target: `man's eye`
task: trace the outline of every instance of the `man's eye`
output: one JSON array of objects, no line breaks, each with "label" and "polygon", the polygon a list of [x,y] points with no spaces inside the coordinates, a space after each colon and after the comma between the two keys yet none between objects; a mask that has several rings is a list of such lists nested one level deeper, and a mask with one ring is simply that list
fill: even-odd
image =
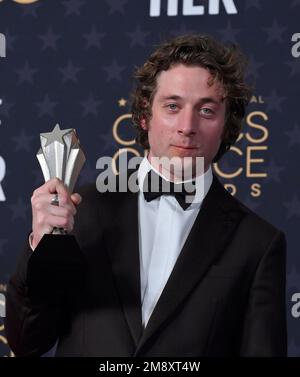
[{"label": "man's eye", "polygon": [[167,107],[171,110],[177,110],[178,107],[177,104],[173,103],[172,104],[168,104]]},{"label": "man's eye", "polygon": [[204,115],[213,115],[214,113],[214,111],[212,109],[208,108],[202,108],[201,110],[200,108],[200,113],[202,113]]}]

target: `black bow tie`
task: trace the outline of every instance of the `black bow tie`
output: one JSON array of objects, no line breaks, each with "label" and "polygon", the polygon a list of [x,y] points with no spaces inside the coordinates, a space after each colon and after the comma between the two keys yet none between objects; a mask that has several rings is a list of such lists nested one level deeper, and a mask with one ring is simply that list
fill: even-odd
[{"label": "black bow tie", "polygon": [[[149,202],[163,195],[170,195],[174,196],[184,211],[190,206],[192,200],[195,195],[196,191],[195,185],[195,181],[188,182],[175,184],[166,180],[152,170],[150,170],[146,176],[144,180],[143,187],[143,192],[145,200]],[[187,196],[189,200],[187,202]]]}]

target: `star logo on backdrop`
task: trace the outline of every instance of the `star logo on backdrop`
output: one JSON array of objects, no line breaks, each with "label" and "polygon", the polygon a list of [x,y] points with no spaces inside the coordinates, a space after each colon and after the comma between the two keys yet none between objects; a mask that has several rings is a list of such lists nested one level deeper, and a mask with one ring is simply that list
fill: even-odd
[{"label": "star logo on backdrop", "polygon": [[94,95],[90,93],[88,99],[80,102],[80,105],[83,106],[83,111],[82,116],[85,117],[90,114],[94,116],[97,116],[98,114],[98,106],[101,105],[102,101],[95,99]]},{"label": "star logo on backdrop", "polygon": [[103,67],[102,68],[107,74],[107,76],[106,81],[110,81],[114,79],[118,81],[120,81],[122,80],[121,73],[126,67],[124,66],[120,66],[116,60],[114,59],[111,65]]},{"label": "star logo on backdrop", "polygon": [[95,26],[93,26],[90,32],[86,34],[83,34],[83,37],[86,41],[86,49],[89,49],[90,47],[94,47],[100,50],[102,47],[102,40],[106,34],[107,33],[102,33],[98,32]]},{"label": "star logo on backdrop", "polygon": [[293,128],[293,129],[287,131],[284,133],[288,136],[289,140],[289,145],[287,146],[291,147],[298,144],[300,145],[300,128],[298,124],[295,124]]},{"label": "star logo on backdrop", "polygon": [[261,10],[261,7],[260,0],[246,0],[245,7],[246,11],[247,10],[250,8],[255,8]]},{"label": "star logo on backdrop", "polygon": [[286,62],[285,64],[289,66],[290,70],[290,74],[289,77],[292,77],[298,74],[300,74],[300,64],[299,60],[296,59],[290,62]]},{"label": "star logo on backdrop", "polygon": [[62,82],[64,83],[68,81],[75,82],[73,83],[78,83],[77,74],[83,69],[79,67],[74,65],[72,61],[73,60],[69,60],[67,65],[65,67],[59,68],[59,70],[62,74]]},{"label": "star logo on backdrop", "polygon": [[67,1],[62,1],[62,3],[65,8],[65,16],[69,16],[74,14],[78,16],[79,14],[80,16],[80,9],[85,3],[85,1],[83,0],[65,0]]},{"label": "star logo on backdrop", "polygon": [[176,36],[187,34],[191,34],[194,33],[194,30],[190,28],[187,28],[185,23],[181,23],[179,27],[174,30],[170,31],[170,35],[175,37]]},{"label": "star logo on backdrop", "polygon": [[101,141],[101,146],[103,151],[106,151],[112,149],[116,146],[116,142],[112,136],[110,132],[105,133],[101,134],[100,133],[99,137]]},{"label": "star logo on backdrop", "polygon": [[283,96],[279,96],[276,91],[277,90],[273,90],[271,96],[267,96],[265,97],[267,105],[267,112],[273,110],[278,112],[282,112],[282,110],[281,105],[283,101],[287,99],[287,97]]},{"label": "star logo on backdrop", "polygon": [[287,210],[287,218],[288,220],[292,218],[293,217],[299,217],[300,219],[300,202],[297,195],[295,193],[290,201],[282,203]]},{"label": "star logo on backdrop", "polygon": [[41,117],[45,115],[54,116],[54,109],[57,105],[57,102],[51,101],[48,95],[49,94],[46,94],[43,100],[39,102],[36,102],[35,104],[38,108],[39,110],[38,117]]},{"label": "star logo on backdrop", "polygon": [[226,28],[222,29],[218,29],[217,32],[219,33],[221,41],[226,42],[230,42],[237,43],[237,35],[240,34],[241,30],[242,29],[234,28],[233,28],[230,21],[228,21],[227,24]]},{"label": "star logo on backdrop", "polygon": [[291,6],[292,8],[298,5],[300,5],[300,0],[293,0],[293,3],[292,1]]},{"label": "star logo on backdrop", "polygon": [[134,31],[125,33],[127,34],[127,35],[130,39],[130,46],[131,48],[138,45],[138,46],[145,47],[145,38],[151,33],[149,32],[143,31],[140,27],[140,25],[137,25]]},{"label": "star logo on backdrop", "polygon": [[285,168],[276,164],[274,161],[275,160],[271,160],[269,164],[266,168],[266,172],[268,175],[265,180],[265,182],[269,182],[274,181],[277,183],[280,183],[281,181],[280,176],[279,176],[281,172],[285,170]]},{"label": "star logo on backdrop", "polygon": [[48,48],[50,48],[54,50],[57,50],[57,41],[62,37],[59,35],[54,33],[52,29],[50,27],[46,33],[39,36],[39,39],[41,39],[43,43],[42,50],[44,50]]},{"label": "star logo on backdrop", "polygon": [[124,14],[125,11],[124,8],[127,3],[127,0],[106,0],[106,2],[109,7],[109,15],[113,15],[112,14],[117,12],[123,14]]},{"label": "star logo on backdrop", "polygon": [[274,19],[271,27],[264,27],[263,29],[264,31],[267,35],[267,42],[268,44],[274,41],[281,43],[284,41],[283,36],[282,36],[285,31],[288,28],[284,27],[280,27],[278,24],[277,20]]},{"label": "star logo on backdrop", "polygon": [[28,219],[27,212],[29,209],[29,204],[27,204],[27,199],[26,202],[25,202],[22,197],[19,197],[16,203],[10,204],[7,205],[9,209],[10,209],[12,213],[12,218],[11,216],[12,221],[19,219],[26,221]]},{"label": "star logo on backdrop", "polygon": [[118,103],[119,107],[125,107],[127,103],[127,102],[124,98],[120,98],[122,99],[118,100]]},{"label": "star logo on backdrop", "polygon": [[248,60],[248,76],[253,76],[256,80],[259,76],[258,70],[265,64],[263,62],[259,62],[251,55],[249,59]]},{"label": "star logo on backdrop", "polygon": [[15,104],[16,103],[12,103],[8,102],[5,98],[2,98],[2,103],[0,107],[0,114],[6,116],[4,117],[9,118],[9,113],[11,109]]},{"label": "star logo on backdrop", "polygon": [[15,150],[16,152],[23,151],[30,152],[31,150],[30,145],[32,141],[34,138],[33,136],[27,135],[24,128],[22,128],[19,135],[15,136],[12,137],[12,139],[15,144]]},{"label": "star logo on backdrop", "polygon": [[33,84],[33,75],[39,70],[30,67],[30,66],[27,60],[26,61],[23,67],[15,70],[18,76],[18,85],[19,85],[25,82],[31,84]]}]

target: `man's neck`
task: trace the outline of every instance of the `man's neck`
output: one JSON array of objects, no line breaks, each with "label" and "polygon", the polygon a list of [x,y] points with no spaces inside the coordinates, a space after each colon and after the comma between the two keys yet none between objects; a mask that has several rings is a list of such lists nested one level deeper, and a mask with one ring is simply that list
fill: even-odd
[{"label": "man's neck", "polygon": [[210,167],[210,165],[204,166],[203,167],[203,163],[198,164],[197,163],[195,167],[190,164],[185,166],[184,163],[181,163],[179,158],[177,164],[172,164],[168,163],[168,159],[164,160],[158,157],[150,156],[148,153],[147,159],[152,168],[159,174],[164,178],[169,181],[176,183],[185,182],[193,180],[202,175],[206,173]]}]

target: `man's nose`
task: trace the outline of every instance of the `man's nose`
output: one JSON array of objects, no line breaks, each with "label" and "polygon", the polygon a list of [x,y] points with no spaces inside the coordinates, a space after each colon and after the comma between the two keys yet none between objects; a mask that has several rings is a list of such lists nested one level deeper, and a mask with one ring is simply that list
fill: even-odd
[{"label": "man's nose", "polygon": [[180,121],[178,129],[178,132],[182,135],[187,136],[191,136],[195,134],[196,133],[197,125],[197,114],[191,109],[186,109],[180,114],[182,115]]}]

